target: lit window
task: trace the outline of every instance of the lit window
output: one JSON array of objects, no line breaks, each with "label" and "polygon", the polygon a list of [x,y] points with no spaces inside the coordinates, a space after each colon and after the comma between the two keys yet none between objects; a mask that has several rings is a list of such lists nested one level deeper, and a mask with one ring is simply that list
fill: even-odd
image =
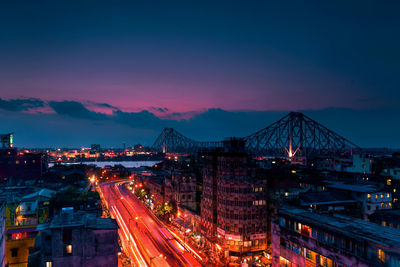
[{"label": "lit window", "polygon": [[387,181],[387,185],[391,185],[391,179],[388,179]]},{"label": "lit window", "polygon": [[371,194],[368,194],[367,197],[370,198],[371,198]]},{"label": "lit window", "polygon": [[322,266],[329,267],[333,266],[333,261],[330,259],[321,255],[320,256],[320,265]]},{"label": "lit window", "polygon": [[305,253],[306,258],[307,258],[313,262],[316,263],[316,258],[317,254],[314,252],[308,249],[305,249],[304,247]]},{"label": "lit window", "polygon": [[65,248],[65,252],[67,255],[71,255],[72,253],[72,245],[66,245]]},{"label": "lit window", "polygon": [[393,189],[394,194],[396,191],[396,189]]},{"label": "lit window", "polygon": [[378,197],[377,193],[375,196],[376,200]]},{"label": "lit window", "polygon": [[46,267],[52,267],[52,262],[50,261],[51,262],[46,262]]},{"label": "lit window", "polygon": [[383,198],[383,194],[382,193],[380,197]]},{"label": "lit window", "polygon": [[387,198],[391,197],[390,196],[389,192],[388,194],[387,192]]},{"label": "lit window", "polygon": [[378,257],[380,262],[385,263],[385,255],[384,251],[383,251],[380,249],[378,249]]}]

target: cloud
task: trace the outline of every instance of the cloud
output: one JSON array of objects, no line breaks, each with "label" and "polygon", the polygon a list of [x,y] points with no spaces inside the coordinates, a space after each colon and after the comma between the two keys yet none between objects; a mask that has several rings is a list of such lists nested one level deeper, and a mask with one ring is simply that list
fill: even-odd
[{"label": "cloud", "polygon": [[[202,111],[175,113],[167,111],[162,115],[145,110],[137,112],[126,112],[105,103],[90,103],[74,101],[46,101],[38,99],[20,99],[6,100],[0,99],[0,117],[3,131],[15,131],[17,146],[68,146],[73,147],[85,145],[95,142],[103,145],[116,147],[123,142],[130,144],[142,143],[150,146],[165,127],[173,127],[187,137],[201,141],[216,141],[232,136],[244,137],[264,128],[286,115],[289,111],[253,111],[249,110],[231,111],[220,109],[210,109]],[[397,121],[400,116],[400,109],[363,109],[328,108],[315,110],[301,110],[304,114],[362,147],[400,147],[400,126]],[[46,106],[52,112],[27,112],[34,110],[39,110]],[[94,105],[109,111],[99,112],[91,109]]]},{"label": "cloud", "polygon": [[91,111],[85,107],[82,103],[74,101],[50,101],[49,104],[50,106],[57,114],[71,117],[81,119],[98,120],[102,120],[107,119],[107,115],[102,113]]},{"label": "cloud", "polygon": [[158,112],[165,113],[169,111],[169,109],[165,107],[150,107],[150,110],[153,111]]},{"label": "cloud", "polygon": [[5,100],[1,98],[0,99],[0,109],[8,111],[26,111],[45,107],[45,102],[42,100],[34,98],[18,99],[13,99]]}]

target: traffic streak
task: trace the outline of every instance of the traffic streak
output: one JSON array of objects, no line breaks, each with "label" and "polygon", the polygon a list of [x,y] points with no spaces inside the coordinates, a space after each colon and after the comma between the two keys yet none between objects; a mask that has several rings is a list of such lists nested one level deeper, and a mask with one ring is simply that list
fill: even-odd
[{"label": "traffic streak", "polygon": [[112,215],[117,221],[120,227],[120,236],[124,249],[136,266],[201,266],[200,262],[202,259],[198,253],[174,233],[165,227],[163,223],[136,198],[125,186],[126,182],[114,182],[101,185],[102,194]]}]

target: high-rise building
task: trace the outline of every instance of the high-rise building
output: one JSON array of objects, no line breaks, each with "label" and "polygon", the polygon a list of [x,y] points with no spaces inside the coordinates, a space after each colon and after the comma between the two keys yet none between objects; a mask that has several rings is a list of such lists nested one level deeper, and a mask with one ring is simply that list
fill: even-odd
[{"label": "high-rise building", "polygon": [[251,258],[261,254],[266,250],[267,242],[267,236],[266,179],[253,161],[245,151],[244,147],[245,143],[240,139],[233,139],[224,142],[224,147],[220,150],[205,154],[205,164],[203,174],[203,196],[201,204],[202,230],[207,242],[216,254],[226,259],[231,258]]}]

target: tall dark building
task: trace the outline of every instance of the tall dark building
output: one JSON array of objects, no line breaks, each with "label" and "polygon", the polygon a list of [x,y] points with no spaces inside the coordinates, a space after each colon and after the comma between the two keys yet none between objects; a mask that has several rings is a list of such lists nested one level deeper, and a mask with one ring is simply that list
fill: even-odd
[{"label": "tall dark building", "polygon": [[202,228],[206,239],[216,253],[225,258],[233,257],[250,258],[253,256],[260,255],[266,250],[267,242],[267,235],[266,182],[266,178],[259,172],[257,167],[244,149],[245,142],[240,139],[232,139],[224,142],[224,146],[221,150],[214,152],[205,154],[205,166],[203,176],[203,197],[201,205]]}]

